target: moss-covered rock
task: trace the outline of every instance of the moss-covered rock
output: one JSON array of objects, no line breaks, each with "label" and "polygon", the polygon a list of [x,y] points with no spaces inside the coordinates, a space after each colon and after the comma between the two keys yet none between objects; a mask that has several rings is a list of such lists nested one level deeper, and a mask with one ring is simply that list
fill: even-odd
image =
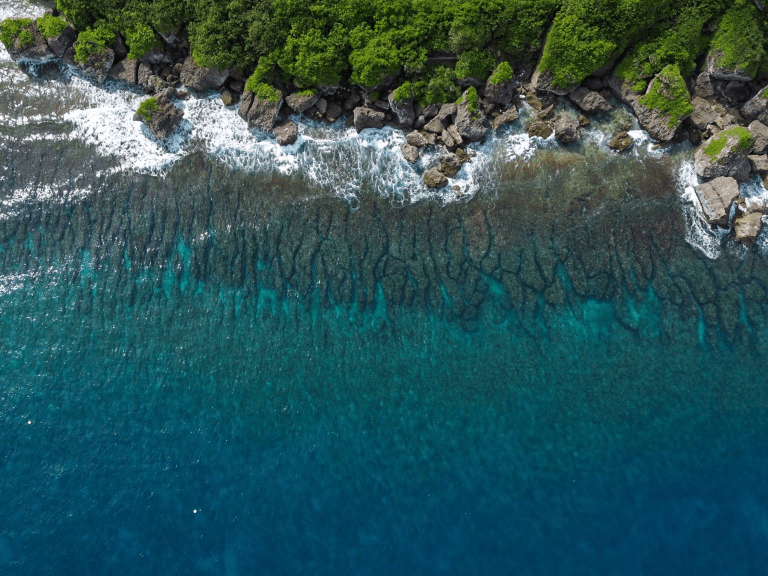
[{"label": "moss-covered rock", "polygon": [[34,20],[23,18],[25,19],[8,19],[0,23],[0,38],[14,61],[26,60],[45,61],[51,59],[55,56],[48,46],[47,42],[38,28],[37,24]]},{"label": "moss-covered rock", "polygon": [[162,140],[168,138],[176,129],[180,123],[183,117],[184,112],[174,105],[166,95],[162,94],[156,97],[150,98],[141,103],[134,116],[134,120],[140,121],[148,127],[155,137]]},{"label": "moss-covered rock", "polygon": [[633,106],[639,122],[652,138],[663,141],[670,141],[683,120],[693,112],[689,93],[677,65],[672,64],[667,66],[653,79],[648,88],[646,94],[635,101]]},{"label": "moss-covered rock", "polygon": [[707,60],[707,68],[712,78],[723,80],[751,81],[766,62],[765,40],[760,14],[752,2],[745,0],[735,0],[723,16],[711,44]]},{"label": "moss-covered rock", "polygon": [[697,174],[703,178],[714,178],[720,176],[731,177],[739,181],[746,181],[749,177],[751,168],[747,155],[752,146],[754,138],[749,131],[741,127],[733,127],[714,135],[703,143],[695,153],[695,165]]}]

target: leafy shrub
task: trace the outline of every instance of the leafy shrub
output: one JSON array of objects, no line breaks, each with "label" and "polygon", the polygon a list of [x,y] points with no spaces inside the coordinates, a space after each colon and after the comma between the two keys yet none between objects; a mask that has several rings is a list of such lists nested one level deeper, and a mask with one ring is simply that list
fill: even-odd
[{"label": "leafy shrub", "polygon": [[7,19],[0,23],[0,41],[2,41],[6,48],[10,49],[13,45],[15,39],[20,36],[21,32],[31,26],[33,20],[26,18],[20,19]]},{"label": "leafy shrub", "polygon": [[30,30],[22,30],[19,35],[19,43],[22,48],[33,46],[35,42],[33,34]]},{"label": "leafy shrub", "polygon": [[38,28],[44,37],[48,39],[58,37],[67,26],[67,22],[61,18],[47,14],[37,19],[37,24]]},{"label": "leafy shrub", "polygon": [[254,93],[257,98],[273,103],[278,101],[280,97],[280,92],[275,88],[266,83],[262,83],[255,87]]},{"label": "leafy shrub", "polygon": [[735,0],[732,6],[724,15],[719,25],[711,44],[711,50],[717,54],[717,65],[732,70],[739,69],[754,77],[763,65],[766,59],[764,32],[759,21],[759,14],[756,8],[752,3],[745,0]]},{"label": "leafy shrub", "polygon": [[654,80],[650,90],[646,95],[639,99],[646,107],[657,110],[665,115],[669,115],[670,119],[668,123],[669,127],[675,126],[681,118],[688,116],[694,111],[690,101],[690,96],[677,64],[670,64],[663,69]]},{"label": "leafy shrub", "polygon": [[503,61],[499,63],[492,75],[490,76],[489,81],[492,84],[500,84],[508,81],[514,78],[514,73],[512,68],[507,61]]},{"label": "leafy shrub", "polygon": [[152,97],[142,102],[136,112],[137,115],[144,118],[147,122],[151,121],[153,111],[159,110],[159,106],[157,102],[156,98]]},{"label": "leafy shrub", "polygon": [[460,54],[455,69],[457,78],[464,79],[472,77],[485,80],[493,69],[495,64],[495,60],[492,55],[487,52],[479,50],[471,50]]},{"label": "leafy shrub", "polygon": [[445,66],[438,66],[427,71],[422,77],[414,81],[412,85],[417,102],[422,106],[437,103],[454,102],[461,92],[455,83],[455,71]]},{"label": "leafy shrub", "polygon": [[466,91],[463,97],[467,104],[467,109],[471,112],[476,112],[478,109],[478,101],[479,99],[478,94],[474,86],[470,86]]},{"label": "leafy shrub", "polygon": [[414,94],[413,87],[410,81],[403,82],[403,84],[393,91],[392,97],[395,102],[404,102],[409,99],[413,98]]},{"label": "leafy shrub", "polygon": [[104,27],[97,27],[97,28],[85,30],[79,33],[77,40],[74,45],[75,61],[79,63],[85,63],[93,55],[103,53],[107,46],[112,44],[115,40],[115,36],[114,32]]},{"label": "leafy shrub", "polygon": [[128,58],[136,59],[146,54],[155,48],[162,45],[157,38],[153,30],[149,25],[141,23],[127,31],[125,35],[126,41],[130,49],[128,54]]}]

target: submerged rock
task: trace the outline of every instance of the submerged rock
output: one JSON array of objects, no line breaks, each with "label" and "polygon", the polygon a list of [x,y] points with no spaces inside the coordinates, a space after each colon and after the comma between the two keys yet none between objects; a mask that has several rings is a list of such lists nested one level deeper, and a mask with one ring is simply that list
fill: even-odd
[{"label": "submerged rock", "polygon": [[162,140],[167,138],[176,130],[184,115],[183,111],[176,107],[165,94],[161,94],[156,97],[144,101],[133,117],[134,121],[140,121],[147,126],[150,130],[157,138]]},{"label": "submerged rock", "polygon": [[515,121],[519,118],[519,114],[516,107],[512,106],[503,112],[493,120],[492,125],[493,130],[496,131],[502,127]]},{"label": "submerged rock", "polygon": [[596,114],[602,112],[607,112],[613,109],[611,105],[600,94],[585,87],[581,86],[572,92],[568,94],[568,98],[583,111],[588,114]]},{"label": "submerged rock", "polygon": [[288,121],[276,127],[271,131],[276,138],[277,143],[282,146],[292,145],[297,141],[298,135],[298,127],[293,121]]},{"label": "submerged rock", "polygon": [[383,112],[366,107],[356,107],[353,112],[354,122],[354,126],[358,133],[367,128],[380,129],[384,126],[385,115]]},{"label": "submerged rock", "polygon": [[180,79],[183,84],[188,87],[198,91],[215,90],[219,90],[229,76],[229,72],[198,65],[190,54],[185,60],[180,75]]},{"label": "submerged rock", "polygon": [[555,137],[561,144],[568,145],[576,143],[581,138],[581,127],[579,121],[567,114],[560,114],[557,118],[554,125]]},{"label": "submerged rock", "polygon": [[712,225],[717,225],[723,227],[727,227],[730,208],[732,203],[739,195],[738,183],[734,178],[721,176],[697,186],[695,190],[700,202],[703,214],[707,222]]},{"label": "submerged rock", "polygon": [[750,247],[755,243],[761,231],[762,225],[762,217],[766,210],[766,205],[764,201],[760,200],[751,202],[745,198],[740,198],[735,201],[734,232],[736,240]]},{"label": "submerged rock", "polygon": [[748,180],[751,168],[746,153],[752,147],[753,137],[744,127],[733,127],[715,135],[704,142],[694,154],[696,173],[703,178],[714,178],[720,176],[726,176],[734,178],[739,181],[744,181]]},{"label": "submerged rock", "polygon": [[607,143],[608,147],[617,151],[622,152],[629,148],[633,144],[633,140],[626,130],[621,130]]},{"label": "submerged rock", "polygon": [[527,129],[527,133],[531,136],[536,136],[545,139],[549,137],[553,133],[553,128],[550,122],[540,120],[536,120],[529,124]]},{"label": "submerged rock", "polygon": [[419,158],[419,149],[416,147],[406,142],[402,144],[400,148],[403,155],[408,162],[414,163],[418,162]]},{"label": "submerged rock", "polygon": [[434,188],[442,188],[448,184],[448,180],[444,174],[439,171],[437,167],[433,167],[424,173],[423,178],[424,183],[429,187]]}]

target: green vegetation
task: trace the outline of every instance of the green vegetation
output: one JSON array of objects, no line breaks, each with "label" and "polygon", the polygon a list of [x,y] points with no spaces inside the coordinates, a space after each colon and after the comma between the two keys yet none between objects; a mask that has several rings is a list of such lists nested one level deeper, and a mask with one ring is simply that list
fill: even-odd
[{"label": "green vegetation", "polygon": [[155,48],[163,45],[157,38],[151,27],[144,23],[139,23],[133,28],[127,30],[125,36],[126,42],[130,49],[128,54],[128,58],[136,59],[146,54]]},{"label": "green vegetation", "polygon": [[711,50],[717,54],[717,65],[732,70],[742,70],[750,76],[755,76],[760,69],[764,66],[766,61],[765,38],[765,26],[761,24],[761,16],[753,3],[746,0],[735,0],[733,4],[723,16],[711,44]]},{"label": "green vegetation", "polygon": [[437,66],[426,70],[419,78],[412,83],[413,89],[417,103],[422,106],[437,103],[453,102],[460,96],[460,89],[455,83],[455,69],[444,66]]},{"label": "green vegetation", "polygon": [[19,35],[19,43],[22,48],[30,47],[35,44],[34,36],[30,30],[22,30]]},{"label": "green vegetation", "polygon": [[722,132],[720,136],[708,144],[704,151],[707,155],[714,159],[725,147],[729,139],[734,137],[738,139],[737,149],[743,152],[748,152],[752,146],[754,139],[753,135],[746,129],[742,127],[732,127]]},{"label": "green vegetation", "polygon": [[375,102],[376,101],[379,99],[379,91],[372,91],[368,96],[370,100]]},{"label": "green vegetation", "polygon": [[[23,41],[20,37],[20,34],[31,26],[33,20],[26,18],[20,19],[7,19],[0,23],[0,39],[7,49],[11,49],[16,38],[20,38],[20,42],[23,46]],[[34,38],[32,38],[32,43],[34,43]]]},{"label": "green vegetation", "polygon": [[410,81],[403,82],[403,84],[393,91],[392,97],[395,102],[404,102],[414,97],[413,87]]},{"label": "green vegetation", "polygon": [[78,38],[74,45],[75,61],[79,63],[85,63],[93,55],[103,53],[107,46],[112,44],[115,39],[115,35],[113,31],[103,27],[96,27],[98,28],[84,30],[78,34]]},{"label": "green vegetation", "polygon": [[61,18],[47,14],[37,19],[37,25],[39,30],[46,39],[54,38],[60,35],[67,26],[67,22]]},{"label": "green vegetation", "polygon": [[648,93],[639,100],[648,108],[657,110],[663,114],[669,116],[668,127],[675,127],[681,119],[691,114],[693,110],[685,83],[676,64],[669,64],[656,77]]},{"label": "green vegetation", "polygon": [[458,59],[455,70],[457,78],[461,79],[472,78],[476,78],[480,80],[485,80],[493,69],[496,63],[494,57],[487,52],[479,50],[470,50],[461,54]]},{"label": "green vegetation", "polygon": [[[280,93],[277,89],[266,83],[260,81],[260,76],[255,73],[246,81],[245,90],[248,91],[253,92],[257,98],[271,102],[277,102],[280,98]],[[310,95],[305,93],[310,91],[306,91],[302,94]]]},{"label": "green vegetation", "polygon": [[490,75],[489,82],[492,84],[500,84],[505,82],[514,78],[514,73],[512,68],[507,61],[502,61],[497,67],[491,76]]},{"label": "green vegetation", "polygon": [[157,102],[156,98],[152,97],[142,102],[136,112],[137,115],[143,118],[148,122],[151,121],[153,111],[159,110],[159,106]]}]

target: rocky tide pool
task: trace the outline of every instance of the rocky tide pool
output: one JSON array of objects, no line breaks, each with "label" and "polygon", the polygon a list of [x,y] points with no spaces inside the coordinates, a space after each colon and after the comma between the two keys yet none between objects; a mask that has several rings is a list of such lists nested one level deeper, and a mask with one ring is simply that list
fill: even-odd
[{"label": "rocky tide pool", "polygon": [[[405,134],[392,128],[358,134],[344,126],[300,121],[298,143],[283,149],[249,129],[217,96],[189,99],[183,127],[166,143],[155,142],[131,116],[142,95],[110,81],[99,87],[64,67],[23,71],[0,52],[0,500],[0,574],[31,574],[766,574],[768,563],[768,263],[764,236],[750,250],[702,223],[690,145],[655,150],[645,133],[633,126],[634,148],[621,156],[605,147],[609,134],[632,117],[621,107],[594,122],[576,148],[525,134],[519,120],[469,151],[476,154],[452,182],[462,190],[428,191],[420,174],[438,159],[427,155],[412,167],[398,153]],[[743,197],[768,197],[759,179],[738,185]],[[2,9],[13,15],[40,9],[9,1]]]}]

